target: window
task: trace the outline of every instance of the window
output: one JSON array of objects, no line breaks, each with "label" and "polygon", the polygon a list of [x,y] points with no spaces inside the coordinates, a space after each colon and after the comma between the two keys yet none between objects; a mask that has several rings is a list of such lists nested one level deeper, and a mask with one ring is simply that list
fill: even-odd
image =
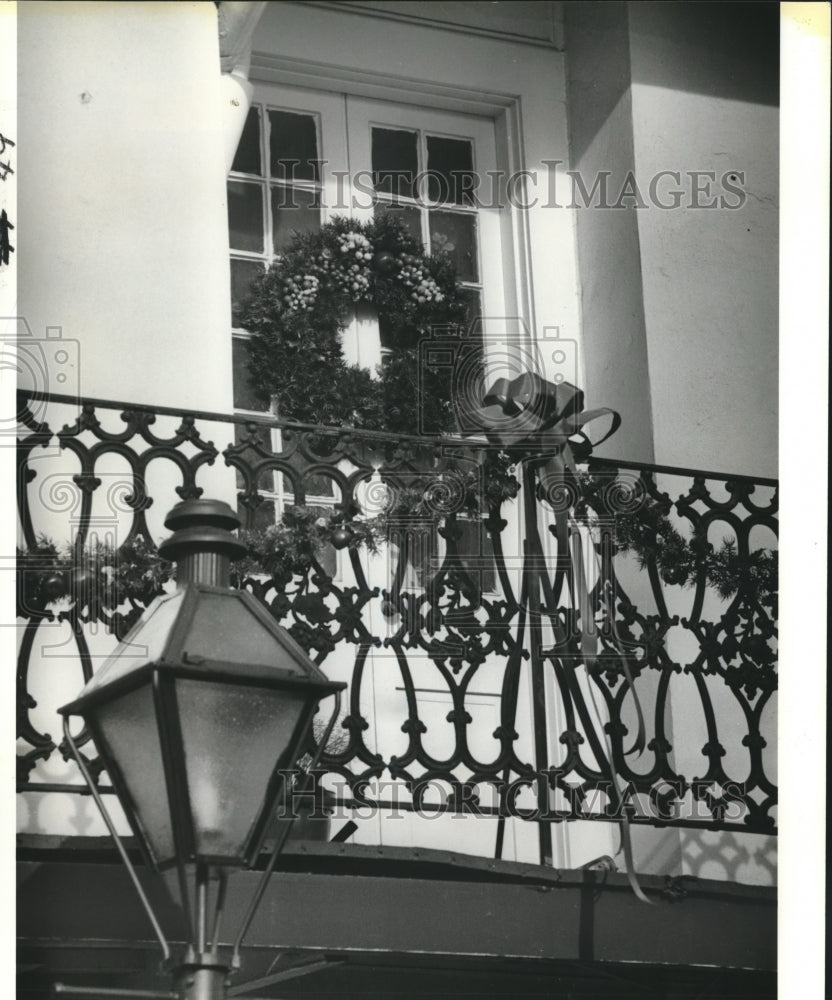
[{"label": "window", "polygon": [[[494,123],[488,119],[326,93],[263,85],[255,95],[228,182],[234,372],[234,405],[238,412],[261,412],[270,406],[256,399],[248,385],[245,340],[249,334],[239,326],[239,308],[254,277],[270,264],[296,231],[315,232],[327,218],[343,214],[364,222],[378,213],[395,213],[428,251],[450,253],[469,304],[469,320],[504,314],[501,229],[498,208],[481,197],[484,182],[497,176]],[[358,314],[343,333],[346,359],[374,371],[392,351],[389,339],[376,318]],[[258,524],[278,517],[294,496],[283,480],[261,485]],[[479,538],[479,525],[465,524],[460,545],[487,554],[491,546]],[[307,502],[330,508],[336,500],[330,492],[307,489]],[[418,577],[424,576],[424,566],[414,565]]]},{"label": "window", "polygon": [[[499,211],[483,194],[497,173],[494,123],[488,119],[350,97],[346,103],[349,141],[348,156],[354,216],[367,220],[377,213],[395,213],[414,236],[420,239],[427,253],[449,252],[468,297],[470,322],[482,316],[498,317],[504,315],[503,256]],[[383,326],[371,341],[363,329],[349,329],[345,335],[345,352],[349,359],[371,368],[380,363],[390,349]]]},{"label": "window", "polygon": [[[424,129],[406,129],[372,124],[369,128],[371,148],[371,165],[375,213],[392,214],[401,219],[410,233],[433,253],[446,253],[452,258],[460,281],[467,290],[469,323],[482,314],[478,228],[475,198],[474,150],[472,140],[432,135]],[[391,348],[382,321],[378,334],[383,357]]]},{"label": "window", "polygon": [[324,201],[335,203],[338,192],[324,189],[324,181],[346,173],[345,125],[342,99],[333,96],[307,93],[300,97],[276,88],[265,88],[251,106],[228,181],[228,202],[234,372],[234,406],[239,411],[265,411],[269,404],[256,400],[249,387],[246,372],[245,332],[240,325],[239,312],[252,281],[290,241],[294,231],[314,232],[320,229]]},{"label": "window", "polygon": [[[343,136],[338,142],[338,127],[343,128],[343,101],[329,95],[307,95],[302,103],[271,89],[252,103],[228,181],[229,240],[231,257],[232,341],[234,406],[237,413],[274,411],[275,402],[258,399],[249,384],[247,373],[246,331],[240,326],[239,311],[252,281],[288,245],[294,231],[314,232],[320,229],[323,203],[324,139],[344,151]],[[333,481],[323,476],[308,476],[294,486],[287,474],[269,472],[258,486],[260,501],[254,516],[255,527],[264,529],[280,520],[284,511],[299,500],[295,486],[303,487],[305,505],[326,515],[337,500]],[[338,553],[330,546],[321,553],[322,566],[330,576],[338,576]],[[272,431],[264,445],[275,451],[281,451],[280,431]],[[338,167],[331,159],[325,162],[329,172]]]},{"label": "window", "polygon": [[[470,302],[470,317],[504,315],[502,252],[499,212],[483,194],[497,173],[494,125],[487,119],[326,93],[263,85],[258,89],[239,145],[228,184],[235,375],[235,407],[244,411],[268,408],[252,398],[245,376],[245,332],[239,325],[239,307],[253,278],[274,259],[296,231],[317,231],[323,221],[336,215],[347,215],[366,222],[377,212],[395,212],[428,251],[451,253]],[[344,333],[344,351],[350,361],[374,370],[389,349],[375,319],[357,318]]]}]

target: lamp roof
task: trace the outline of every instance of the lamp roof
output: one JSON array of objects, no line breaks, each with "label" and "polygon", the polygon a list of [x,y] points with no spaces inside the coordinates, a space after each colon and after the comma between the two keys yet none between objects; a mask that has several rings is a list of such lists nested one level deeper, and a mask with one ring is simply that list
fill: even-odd
[{"label": "lamp roof", "polygon": [[329,680],[303,649],[250,593],[189,582],[174,593],[157,598],[73,701],[58,710],[63,714],[74,714],[92,702],[99,702],[138,683],[151,669],[164,670],[179,675],[202,675],[230,681],[268,686],[314,686],[320,697],[346,686]]}]

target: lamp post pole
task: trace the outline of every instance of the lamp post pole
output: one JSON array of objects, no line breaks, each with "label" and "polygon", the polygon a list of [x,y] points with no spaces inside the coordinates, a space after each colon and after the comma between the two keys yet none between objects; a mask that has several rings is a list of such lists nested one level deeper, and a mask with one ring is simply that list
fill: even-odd
[{"label": "lamp post pole", "polygon": [[[182,961],[173,970],[172,992],[103,989],[56,985],[56,992],[64,994],[173,1000],[224,1000],[231,970],[240,967],[240,948],[291,827],[292,809],[278,831],[227,961],[220,951],[220,927],[225,905],[227,872],[257,866],[279,802],[291,802],[296,778],[286,774],[307,748],[313,717],[322,698],[332,697],[335,706],[303,780],[313,771],[337,720],[344,683],[330,681],[299,645],[249,592],[229,589],[230,561],[243,555],[246,549],[230,531],[241,523],[225,502],[191,499],[175,506],[164,523],[175,532],[160,547],[160,554],[177,562],[177,592],[158,597],[72,703],[62,707],[65,738],[121,855],[162,948],[165,966],[171,950],[68,723],[71,716],[81,716],[107,771],[147,866],[157,872],[176,869],[188,946]],[[213,893],[212,920],[208,926],[209,898]]]},{"label": "lamp post pole", "polygon": [[174,975],[174,986],[183,1000],[224,1000],[228,984],[229,968],[216,962],[217,956],[213,953],[196,956],[193,963],[185,963],[177,969]]}]

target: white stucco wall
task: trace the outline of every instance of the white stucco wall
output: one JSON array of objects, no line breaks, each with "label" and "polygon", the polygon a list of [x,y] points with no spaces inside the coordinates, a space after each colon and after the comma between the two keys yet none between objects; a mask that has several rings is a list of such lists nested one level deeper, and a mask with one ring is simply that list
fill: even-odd
[{"label": "white stucco wall", "polygon": [[[694,18],[685,11],[671,19],[662,4],[629,3],[633,136],[637,177],[646,181],[666,169],[681,171],[686,195],[681,207],[667,210],[653,207],[639,211],[639,243],[657,462],[769,477],[777,476],[779,124],[776,34],[739,18],[741,11]],[[726,173],[744,193],[744,198],[725,190],[721,180]],[[691,171],[701,172],[701,196],[694,195]],[[675,186],[669,178],[660,188],[664,192]]]},{"label": "white stucco wall", "polygon": [[[777,477],[779,124],[777,85],[776,9],[768,24],[751,20],[738,8],[707,14],[673,4],[628,3],[633,135],[636,175],[644,189],[661,170],[679,171],[682,183],[665,177],[657,188],[663,202],[672,204],[674,186],[684,192],[679,207],[665,209],[652,205],[638,212],[640,263],[656,462],[767,477]],[[686,831],[682,836],[682,863],[685,873],[757,884],[776,883],[776,839],[767,836]],[[670,694],[678,765],[682,773],[701,774],[704,724],[693,690],[676,681]],[[747,725],[731,693],[719,682],[709,686],[726,755],[726,773],[744,776],[749,764],[748,751],[740,744]],[[762,755],[767,775],[776,775],[776,700],[767,706],[760,723],[767,743]],[[694,652],[686,637],[674,629],[668,637],[668,653],[680,662],[688,662]],[[688,593],[669,593],[669,611],[685,616],[689,602]],[[726,187],[727,183],[741,189],[741,197]]]},{"label": "white stucco wall", "polygon": [[230,309],[225,192],[224,100],[220,75],[216,6],[200,2],[20,3],[19,8],[19,151],[20,198],[18,216],[19,314],[25,317],[35,337],[43,337],[47,327],[60,327],[63,339],[78,342],[78,365],[69,382],[47,386],[54,391],[71,391],[75,378],[83,395],[229,411],[231,404]]},{"label": "white stucco wall", "polygon": [[[772,20],[744,13],[741,5],[634,4],[566,4],[565,26],[572,159],[587,191],[606,171],[609,195],[606,207],[596,200],[576,212],[583,334],[587,358],[587,390],[621,412],[624,426],[604,448],[604,455],[759,476],[777,475],[778,253],[778,140],[776,8]],[[616,200],[630,170],[640,195]]]}]

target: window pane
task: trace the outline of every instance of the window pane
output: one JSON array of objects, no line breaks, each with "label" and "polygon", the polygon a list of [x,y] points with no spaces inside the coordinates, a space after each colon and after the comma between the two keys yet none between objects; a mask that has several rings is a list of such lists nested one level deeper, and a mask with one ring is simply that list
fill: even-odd
[{"label": "window pane", "polygon": [[392,196],[416,197],[415,181],[418,170],[417,132],[377,128],[372,128],[372,164],[374,185],[377,191]]},{"label": "window pane", "polygon": [[270,137],[270,154],[271,174],[274,179],[290,181],[295,180],[318,181],[320,176],[316,122],[314,116],[282,111],[270,110],[269,115],[271,128]]},{"label": "window pane", "polygon": [[278,253],[289,245],[295,232],[314,233],[320,231],[320,192],[277,186],[272,188],[273,238],[274,253]]},{"label": "window pane", "polygon": [[439,211],[430,211],[429,216],[431,254],[447,253],[456,266],[458,278],[463,281],[478,282],[477,238],[476,217],[471,215]]},{"label": "window pane", "polygon": [[263,253],[264,245],[263,210],[262,205],[262,189],[260,185],[238,181],[228,181],[228,214],[231,249]]},{"label": "window pane", "polygon": [[255,106],[250,109],[241,137],[232,167],[232,171],[262,175],[260,135],[260,108]]},{"label": "window pane", "polygon": [[481,328],[482,310],[480,294],[476,289],[461,289],[461,296],[464,300],[466,304],[466,332],[469,331],[481,341],[482,332]]},{"label": "window pane", "polygon": [[268,403],[260,400],[250,385],[248,370],[248,352],[245,340],[235,336],[232,340],[233,379],[233,392],[234,408],[241,409],[268,412]]},{"label": "window pane", "polygon": [[305,487],[307,496],[335,497],[335,484],[329,476],[309,474],[305,478]]},{"label": "window pane", "polygon": [[263,270],[262,265],[254,261],[231,259],[231,269],[232,326],[240,327],[240,314],[242,306],[249,293],[249,288],[252,282]]},{"label": "window pane", "polygon": [[473,156],[471,141],[428,136],[427,140],[428,172],[428,195],[431,201],[452,204],[474,205],[472,193],[476,191],[476,177],[473,170]]},{"label": "window pane", "polygon": [[[310,496],[321,497],[335,497],[335,484],[330,476],[307,473],[299,478],[298,483],[303,486],[307,500]],[[294,496],[294,487],[288,475],[282,472],[282,487],[285,494]]]},{"label": "window pane", "polygon": [[380,215],[392,215],[399,219],[404,225],[408,233],[421,244],[422,240],[421,223],[421,211],[417,208],[393,205],[381,201],[375,203],[375,214]]}]

